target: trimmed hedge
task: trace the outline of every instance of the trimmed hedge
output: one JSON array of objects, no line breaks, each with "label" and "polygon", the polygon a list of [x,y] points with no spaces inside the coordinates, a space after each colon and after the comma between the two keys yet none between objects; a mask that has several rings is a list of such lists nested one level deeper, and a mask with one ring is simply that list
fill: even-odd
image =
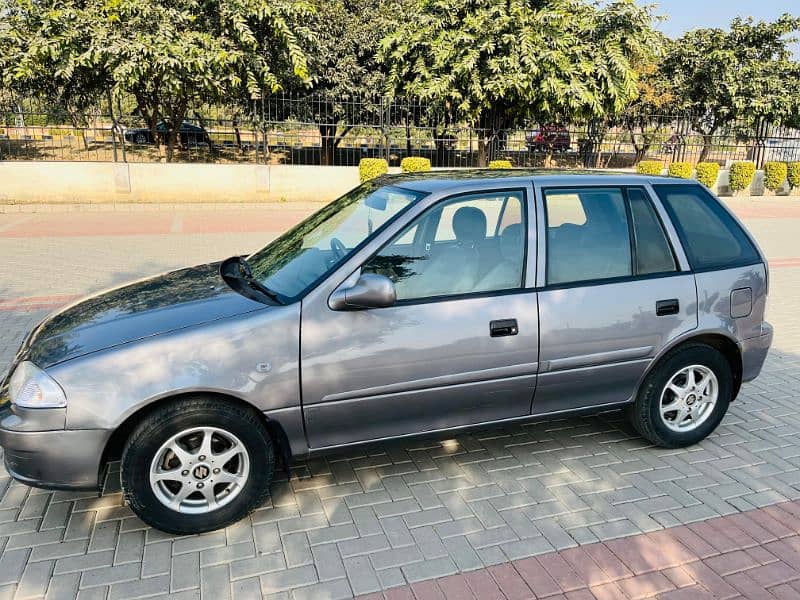
[{"label": "trimmed hedge", "polygon": [[696,176],[697,180],[708,188],[712,188],[716,185],[720,169],[720,165],[715,162],[701,162],[696,165]]},{"label": "trimmed hedge", "polygon": [[735,162],[731,164],[729,174],[729,183],[731,191],[735,192],[749,189],[754,179],[756,169],[754,163],[750,161],[744,161],[740,162]]},{"label": "trimmed hedge", "polygon": [[668,170],[668,175],[672,177],[676,177],[686,179],[692,179],[693,168],[691,164],[686,162],[674,162],[669,165]]},{"label": "trimmed hedge", "polygon": [[388,164],[385,159],[375,158],[362,158],[359,163],[359,172],[360,180],[362,183],[388,173]]},{"label": "trimmed hedge", "polygon": [[787,177],[789,184],[792,189],[800,188],[800,162],[790,162],[787,167]]},{"label": "trimmed hedge", "polygon": [[764,179],[764,184],[767,189],[776,192],[782,188],[788,174],[788,168],[786,163],[784,162],[771,161],[764,164],[764,170],[765,174]]},{"label": "trimmed hedge", "polygon": [[489,162],[489,169],[509,169],[513,168],[512,162],[509,160],[493,160]]},{"label": "trimmed hedge", "polygon": [[401,160],[401,170],[403,173],[426,172],[431,170],[431,163],[429,159],[422,157],[407,157]]},{"label": "trimmed hedge", "polygon": [[653,176],[661,175],[663,168],[663,164],[659,161],[640,161],[637,166],[637,173],[648,175],[655,175]]}]

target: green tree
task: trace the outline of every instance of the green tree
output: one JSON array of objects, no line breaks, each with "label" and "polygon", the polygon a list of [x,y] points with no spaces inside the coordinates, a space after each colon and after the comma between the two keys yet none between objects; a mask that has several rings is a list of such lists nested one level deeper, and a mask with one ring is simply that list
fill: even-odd
[{"label": "green tree", "polygon": [[479,129],[479,164],[486,165],[487,145],[495,141],[502,130],[530,118],[544,123],[602,118],[620,113],[637,94],[637,78],[632,62],[647,54],[656,41],[650,8],[637,6],[632,0],[618,0],[601,6],[582,0],[419,0],[414,16],[382,41],[380,57],[389,68],[388,86],[390,90],[452,107],[462,119]]},{"label": "green tree", "polygon": [[626,108],[619,120],[628,132],[635,152],[635,163],[640,162],[663,133],[670,119],[667,115],[672,115],[677,103],[673,82],[664,74],[661,64],[662,57],[659,51],[670,43],[666,38],[662,38],[661,43],[654,47],[653,54],[635,65],[638,76],[638,95]]},{"label": "green tree", "polygon": [[697,29],[687,33],[671,45],[663,64],[664,73],[672,80],[682,108],[690,111],[693,116],[693,128],[702,134],[704,142],[699,161],[704,162],[710,153],[714,134],[721,128],[740,118],[753,123],[762,117],[776,122],[797,114],[797,89],[790,81],[797,81],[797,64],[792,61],[789,46],[793,40],[790,34],[798,31],[800,20],[787,14],[772,22],[754,22],[752,18],[733,20],[729,31],[718,29]]},{"label": "green tree", "polygon": [[185,119],[191,106],[206,102],[228,102],[245,98],[257,98],[264,89],[279,90],[290,77],[310,81],[304,47],[311,34],[305,25],[311,8],[300,0],[229,0],[223,3],[194,0],[0,0],[0,14],[6,14],[7,26],[1,44],[8,53],[2,63],[6,78],[21,85],[35,85],[47,79],[48,72],[71,86],[86,81],[92,91],[108,87],[119,95],[132,95],[154,134],[157,122],[162,119],[167,123],[167,160],[171,160],[181,122]]},{"label": "green tree", "polygon": [[294,108],[301,120],[318,123],[321,140],[321,164],[326,165],[333,164],[336,149],[355,124],[375,119],[382,107],[375,97],[384,87],[385,73],[376,57],[376,50],[380,41],[401,17],[408,0],[311,0],[314,11],[307,22],[314,36],[308,54],[308,67],[311,74],[312,94],[306,101],[300,100]]}]

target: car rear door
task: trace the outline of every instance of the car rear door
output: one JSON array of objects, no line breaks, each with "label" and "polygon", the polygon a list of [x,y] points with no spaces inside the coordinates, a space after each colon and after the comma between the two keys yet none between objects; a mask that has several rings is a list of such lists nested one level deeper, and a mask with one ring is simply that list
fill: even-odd
[{"label": "car rear door", "polygon": [[[526,235],[536,230],[529,222],[531,186],[516,188],[475,192],[438,200],[401,229],[396,229],[378,251],[359,260],[358,271],[339,273],[303,300],[301,342],[302,398],[309,446],[315,449],[529,415],[535,385],[538,356],[538,324],[536,290],[525,287]],[[332,311],[327,302],[332,290],[363,272],[381,273],[393,279],[399,297],[396,305],[386,308],[350,311]],[[535,257],[535,245],[527,245]]]},{"label": "car rear door", "polygon": [[537,205],[541,215],[539,227],[539,261],[540,371],[532,413],[539,414],[620,403],[631,399],[638,381],[661,348],[679,335],[697,327],[697,307],[695,281],[680,247],[673,247],[666,232],[673,232],[662,206],[643,186],[578,186],[568,188],[546,187],[537,189]]}]

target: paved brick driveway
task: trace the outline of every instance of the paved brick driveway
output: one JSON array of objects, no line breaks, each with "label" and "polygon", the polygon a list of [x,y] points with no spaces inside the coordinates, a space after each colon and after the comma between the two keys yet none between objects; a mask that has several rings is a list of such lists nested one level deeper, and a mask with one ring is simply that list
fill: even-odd
[{"label": "paved brick driveway", "polygon": [[[383,444],[295,465],[291,480],[276,480],[270,503],[228,530],[179,539],[147,528],[120,502],[118,471],[111,469],[103,495],[45,492],[14,483],[0,469],[0,598],[126,598],[160,596],[177,598],[346,597],[392,588],[395,594],[443,594],[436,577],[457,585],[459,573],[472,573],[473,580],[512,577],[507,570],[537,554],[557,574],[559,551],[686,524],[706,521],[800,499],[800,317],[796,314],[800,289],[800,212],[785,202],[736,203],[773,262],[769,318],[777,328],[775,347],[759,380],[746,386],[718,431],[705,442],[691,449],[666,451],[648,447],[616,413],[511,426],[445,439]],[[0,370],[4,371],[24,332],[51,310],[77,295],[132,278],[253,249],[306,211],[227,209],[216,211],[165,210],[95,213],[0,214]],[[641,588],[644,595],[670,591],[657,586]],[[686,588],[698,599],[705,588]]]}]

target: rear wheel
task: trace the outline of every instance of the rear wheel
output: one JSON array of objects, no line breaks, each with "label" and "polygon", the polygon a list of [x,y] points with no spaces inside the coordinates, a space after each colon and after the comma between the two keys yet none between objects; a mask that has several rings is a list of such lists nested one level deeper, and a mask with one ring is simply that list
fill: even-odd
[{"label": "rear wheel", "polygon": [[267,498],[274,468],[274,454],[272,440],[255,411],[209,398],[195,397],[159,407],[142,420],[129,437],[122,455],[122,483],[124,495],[132,509],[142,520],[156,528],[172,533],[182,534],[199,533],[221,528],[246,516]]},{"label": "rear wheel", "polygon": [[704,344],[694,343],[677,348],[664,357],[645,379],[634,404],[629,411],[629,417],[633,425],[642,436],[658,446],[673,448],[692,445],[707,437],[721,422],[733,397],[733,376],[729,363],[719,351]]}]

